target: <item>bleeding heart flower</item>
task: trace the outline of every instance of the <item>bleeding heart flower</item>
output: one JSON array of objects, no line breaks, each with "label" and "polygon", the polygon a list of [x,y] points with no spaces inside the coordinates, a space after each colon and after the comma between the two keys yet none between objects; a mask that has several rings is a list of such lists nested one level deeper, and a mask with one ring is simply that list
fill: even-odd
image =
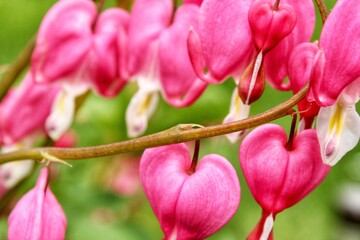
[{"label": "bleeding heart flower", "polygon": [[331,106],[321,108],[317,120],[316,125],[318,137],[320,142],[322,158],[325,163],[331,166],[335,165],[344,155],[356,146],[360,138],[360,117],[356,110],[356,104],[360,98],[360,77],[359,79],[351,83],[343,90],[335,104]]},{"label": "bleeding heart flower", "polygon": [[313,1],[309,0],[300,1],[296,0],[281,0],[279,6],[282,6],[282,4],[286,4],[292,7],[296,15],[296,24],[292,32],[283,39],[272,49],[266,55],[264,59],[264,68],[265,72],[266,80],[270,85],[276,89],[281,90],[290,90],[291,86],[290,82],[284,82],[285,77],[288,75],[288,64],[290,55],[295,47],[301,43],[310,41],[312,35],[314,30],[315,24],[315,11]]},{"label": "bleeding heart flower", "polygon": [[250,57],[255,48],[252,43],[252,38],[247,16],[251,1],[247,0],[243,1],[233,0],[224,1],[208,0],[203,2],[200,8],[199,26],[199,30],[194,29],[189,32],[188,40],[189,52],[190,58],[196,73],[201,79],[210,83],[222,83],[227,77],[238,75],[245,68]]},{"label": "bleeding heart flower", "polygon": [[86,0],[76,0],[74,1],[59,1],[51,8],[44,18],[41,24],[34,51],[32,58],[31,67],[35,81],[40,82],[50,82],[61,81],[71,85],[74,88],[94,87],[96,91],[105,96],[115,96],[125,84],[124,82],[127,75],[124,71],[124,52],[119,52],[124,49],[124,40],[126,43],[126,29],[129,16],[125,11],[118,9],[109,9],[97,16],[96,6],[92,1]]},{"label": "bleeding heart flower", "polygon": [[[225,1],[207,0],[200,5],[199,30],[190,30],[188,40],[190,58],[196,73],[200,78],[209,83],[220,83],[229,77],[233,77],[238,85],[238,93],[242,103],[232,98],[230,112],[226,117],[224,122],[240,120],[248,116],[250,104],[260,98],[264,90],[266,81],[275,88],[281,90],[290,90],[290,84],[283,82],[288,73],[287,68],[288,59],[293,48],[300,43],[310,40],[315,25],[315,13],[314,6],[311,0],[302,1],[292,0],[284,0],[277,2],[266,0],[251,1],[247,0],[243,1],[231,0]],[[237,140],[234,135],[229,135],[229,140],[233,142]]]},{"label": "bleeding heart flower", "polygon": [[[305,85],[311,81],[313,73],[313,65],[317,55],[320,53],[318,43],[319,42],[309,43],[306,42],[298,45],[293,51],[289,59],[288,67],[289,77],[294,95],[295,94],[302,89]],[[301,119],[300,125],[299,129],[307,129],[312,128],[313,123],[315,118],[318,114],[320,108],[315,101],[312,101],[313,97],[312,93],[310,88],[306,98],[302,99],[298,104],[298,109],[300,113]]]},{"label": "bleeding heart flower", "polygon": [[340,94],[346,86],[360,77],[360,40],[360,3],[356,0],[339,0],[329,15],[325,23],[320,39],[320,47],[323,52],[323,57],[318,60],[324,62],[320,64],[322,68],[321,73],[316,76],[312,82],[312,89],[315,98],[318,104],[323,107],[334,105]]},{"label": "bleeding heart flower", "polygon": [[65,231],[67,223],[63,210],[48,186],[48,168],[43,168],[38,178],[36,186],[21,198],[11,213],[8,222],[9,227],[8,232],[8,239],[11,240],[25,239],[34,240],[56,240],[65,239]]},{"label": "bleeding heart flower", "polygon": [[280,126],[272,124],[267,124],[254,129],[244,140],[241,145],[239,154],[240,162],[247,183],[252,194],[256,200],[263,209],[263,216],[260,222],[252,232],[249,239],[267,239],[272,233],[273,224],[276,214],[292,206],[301,200],[319,185],[329,172],[330,167],[322,163],[319,144],[315,129],[304,130],[288,141],[285,131]]},{"label": "bleeding heart flower", "polygon": [[126,57],[128,13],[120,9],[109,9],[98,15],[95,3],[89,0],[76,0],[74,1],[59,1],[51,8],[44,18],[41,24],[31,62],[31,70],[35,81],[40,82],[52,83],[56,82],[62,84],[62,91],[58,96],[53,106],[52,113],[46,125],[52,139],[56,140],[67,131],[72,122],[75,109],[75,101],[76,97],[83,94],[90,88],[105,97],[115,97],[126,84],[128,76],[125,63]]},{"label": "bleeding heart flower", "polygon": [[275,46],[284,38],[291,33],[295,26],[296,22],[296,13],[294,9],[289,5],[281,3],[281,4],[274,5],[272,1],[266,0],[258,0],[254,1],[249,10],[248,16],[250,27],[252,31],[253,39],[255,45],[258,51],[266,52]]},{"label": "bleeding heart flower", "polygon": [[27,74],[24,80],[18,88],[9,92],[4,99],[0,106],[0,130],[3,144],[8,145],[12,145],[36,133],[45,132],[45,122],[50,113],[51,106],[55,99],[56,94],[60,91],[59,87],[48,85],[50,84],[38,84],[33,81],[31,74]]},{"label": "bleeding heart flower", "polygon": [[[9,190],[13,188],[17,185],[32,172],[34,165],[34,161],[29,159],[28,160],[24,160],[12,162],[5,163],[0,165],[0,199],[2,199],[4,195],[6,195]],[[1,153],[6,153],[15,151],[31,147],[34,141],[34,138],[25,138],[15,144],[10,145],[6,145],[1,148]]]},{"label": "bleeding heart flower", "polygon": [[205,156],[196,167],[193,171],[191,167],[192,164],[188,148],[185,144],[175,144],[172,145],[148,149],[143,154],[140,165],[140,176],[148,199],[165,235],[165,239],[203,239],[210,236],[218,230],[231,219],[237,209],[240,199],[240,185],[235,171],[231,164],[224,158],[218,155],[213,154]]},{"label": "bleeding heart flower", "polygon": [[129,57],[128,68],[131,75],[136,78],[139,89],[132,99],[128,107],[126,114],[128,133],[129,137],[135,137],[143,134],[147,127],[147,122],[153,113],[158,101],[158,93],[161,92],[165,100],[171,105],[175,107],[185,107],[194,103],[201,95],[206,88],[207,84],[199,79],[194,72],[188,55],[187,44],[186,40],[189,28],[197,29],[198,22],[199,6],[196,4],[184,4],[174,11],[172,0],[136,0],[132,9],[129,27]]}]

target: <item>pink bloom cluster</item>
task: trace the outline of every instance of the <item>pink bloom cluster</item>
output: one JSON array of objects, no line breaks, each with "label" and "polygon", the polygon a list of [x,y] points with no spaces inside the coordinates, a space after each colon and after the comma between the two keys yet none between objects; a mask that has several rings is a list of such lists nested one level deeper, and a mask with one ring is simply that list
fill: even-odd
[{"label": "pink bloom cluster", "polygon": [[[3,152],[31,145],[34,134],[48,135],[56,141],[70,128],[74,114],[76,98],[91,90],[104,97],[114,97],[134,78],[139,88],[129,103],[125,116],[130,138],[144,133],[161,94],[166,102],[175,107],[188,107],[200,97],[209,84],[220,84],[230,77],[234,79],[236,87],[232,96],[230,111],[223,122],[230,122],[248,117],[251,104],[260,99],[267,83],[277,90],[292,90],[295,94],[308,83],[310,87],[307,96],[298,105],[301,119],[297,130],[293,127],[288,138],[281,126],[269,124],[254,129],[241,143],[239,154],[240,165],[252,194],[264,211],[259,222],[247,239],[273,239],[272,229],[277,214],[299,202],[320,184],[334,164],[356,145],[360,137],[360,118],[354,106],[360,100],[360,5],[357,0],[339,0],[326,21],[319,41],[309,43],[315,24],[314,6],[312,0],[184,0],[182,5],[176,7],[173,0],[135,0],[130,13],[118,8],[110,8],[100,13],[92,0],[61,0],[50,9],[40,27],[29,72],[17,90],[10,91],[0,106],[0,141]],[[223,157],[215,154],[205,155],[198,164],[192,160],[187,146],[182,143],[145,150],[141,159],[139,174],[145,193],[167,239],[203,239],[209,237],[225,225],[235,213],[240,203],[240,184],[234,167]],[[48,171],[43,168],[36,186],[20,200],[9,219],[9,239],[64,239],[66,222],[63,211],[48,186]],[[0,166],[0,198],[32,169],[32,162]],[[227,135],[235,143],[244,132]],[[125,186],[115,183],[121,192]]]}]

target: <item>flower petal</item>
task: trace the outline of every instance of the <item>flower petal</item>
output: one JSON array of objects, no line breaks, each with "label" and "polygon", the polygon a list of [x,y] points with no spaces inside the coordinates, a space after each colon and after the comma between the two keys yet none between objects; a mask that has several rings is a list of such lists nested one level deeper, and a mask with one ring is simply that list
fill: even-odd
[{"label": "flower petal", "polygon": [[296,13],[296,23],[295,27],[292,32],[270,51],[267,53],[264,64],[266,80],[270,85],[276,89],[281,90],[290,90],[290,82],[283,82],[288,73],[288,64],[290,55],[293,50],[298,44],[309,41],[313,33],[315,25],[315,11],[313,2],[310,0],[299,1],[295,0],[282,0],[280,4],[283,2],[292,6]]},{"label": "flower petal", "polygon": [[360,51],[360,20],[359,16],[360,10],[360,3],[356,0],[339,0],[331,12],[325,23],[320,40],[320,46],[323,50],[326,63],[324,67],[324,72],[322,77],[313,82],[312,86],[315,98],[319,105],[323,107],[333,105],[344,88],[360,76]]},{"label": "flower petal", "polygon": [[46,121],[46,130],[49,136],[54,140],[58,140],[61,136],[67,132],[71,125],[73,120],[75,108],[75,103],[76,95],[75,95],[64,90],[62,90],[57,96],[53,104],[51,112]]},{"label": "flower petal", "polygon": [[121,53],[119,47],[119,42],[126,42],[126,39],[117,39],[121,37],[127,38],[126,34],[129,17],[128,13],[126,11],[119,9],[108,9],[100,15],[97,21],[95,31],[93,43],[93,49],[91,61],[91,70],[93,71],[92,75],[95,89],[102,95],[108,97],[115,97],[125,85],[127,79],[123,79],[119,74],[128,71],[125,69],[118,69],[126,67],[120,63],[124,61],[125,53],[123,48]]},{"label": "flower petal", "polygon": [[68,76],[78,69],[78,66],[81,65],[88,53],[91,46],[92,25],[97,13],[96,6],[92,1],[84,0],[76,1],[59,1],[51,8],[44,18],[39,30],[31,62],[31,70],[36,82],[52,82]]},{"label": "flower petal", "polygon": [[57,93],[59,92],[59,88],[55,86],[49,86],[49,84],[38,84],[34,82],[32,76],[28,73],[20,86],[5,97],[0,107],[0,130],[4,144],[9,145],[13,144],[34,133],[45,129],[45,122],[50,113],[51,106]]},{"label": "flower petal", "polygon": [[9,223],[8,238],[11,240],[23,239],[38,240],[50,240],[65,239],[65,231],[67,223],[63,210],[47,185],[48,179],[48,171],[45,167],[41,172],[35,187],[23,196],[19,201],[9,216],[8,225]]},{"label": "flower petal", "polygon": [[360,137],[360,117],[356,111],[355,105],[343,105],[337,102],[334,106],[321,108],[317,120],[316,127],[321,148],[321,152],[324,163],[332,166],[336,164],[345,154],[356,146]]},{"label": "flower petal", "polygon": [[183,143],[149,149],[145,151],[142,157],[140,167],[140,172],[141,180],[144,186],[144,190],[165,234],[165,239],[203,239],[209,236],[221,228],[233,215],[236,211],[240,200],[240,185],[235,171],[231,164],[224,158],[218,155],[213,154],[205,156],[200,162],[196,168],[194,173],[189,172],[191,165],[190,155],[186,145]]},{"label": "flower petal", "polygon": [[126,122],[128,134],[129,137],[136,137],[142,134],[146,131],[149,119],[153,114],[157,106],[159,100],[158,91],[149,91],[146,89],[140,88],[136,94],[132,98],[127,108],[126,113]]},{"label": "flower petal", "polygon": [[[232,95],[229,113],[228,114],[225,118],[223,122],[224,124],[244,119],[248,117],[250,112],[250,105],[244,105],[238,94],[237,88],[236,87]],[[245,131],[242,131],[238,132],[234,132],[226,135],[226,136],[231,143],[235,143],[243,135]]]},{"label": "flower petal", "polygon": [[246,180],[253,196],[266,212],[275,214],[297,203],[316,187],[317,187],[326,176],[331,167],[322,163],[319,143],[314,129],[305,130],[294,137],[291,149],[288,149],[286,133],[280,126],[272,124],[267,124],[254,129],[243,141],[240,148],[240,162]]},{"label": "flower petal", "polygon": [[[209,0],[203,2],[200,9],[199,31],[195,33],[198,35],[199,42],[197,45],[194,37],[190,35],[191,39],[189,48],[191,57],[193,63],[201,63],[203,61],[204,66],[201,70],[198,64],[195,68],[199,77],[210,83],[218,83],[223,81],[228,77],[242,70],[247,65],[247,60],[253,52],[254,48],[252,41],[251,32],[247,18],[247,14],[249,7],[251,1],[246,0],[244,1],[233,0],[225,1]],[[204,60],[196,60],[197,56]],[[200,48],[202,55],[198,54]],[[194,42],[196,46],[191,46]]]},{"label": "flower petal", "polygon": [[182,107],[190,105],[198,98],[205,89],[207,85],[206,83],[197,78],[191,65],[188,53],[186,40],[188,31],[191,25],[196,30],[199,11],[199,9],[196,5],[190,4],[188,5],[184,5],[178,8],[172,25],[162,33],[159,42],[159,57],[160,77],[165,98],[170,104],[176,107]]},{"label": "flower petal", "polygon": [[154,41],[157,41],[161,33],[170,23],[173,11],[172,0],[136,0],[133,5],[129,25],[129,37],[128,41],[129,53],[129,58],[128,67],[130,75],[136,75],[143,71],[146,66],[153,61],[152,45]]}]

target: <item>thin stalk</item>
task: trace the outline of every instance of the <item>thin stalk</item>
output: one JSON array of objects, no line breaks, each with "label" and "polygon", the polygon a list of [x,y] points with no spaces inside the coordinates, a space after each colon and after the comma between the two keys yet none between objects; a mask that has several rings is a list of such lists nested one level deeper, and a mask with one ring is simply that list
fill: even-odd
[{"label": "thin stalk", "polygon": [[25,159],[31,159],[40,160],[44,158],[44,153],[48,154],[60,159],[66,160],[71,159],[76,160],[101,157],[136,151],[159,146],[191,141],[217,136],[252,128],[279,118],[288,115],[288,111],[296,105],[307,93],[309,87],[308,84],[306,86],[288,100],[275,107],[264,112],[245,119],[225,124],[221,124],[200,128],[195,124],[181,124],[161,132],[156,133],[138,138],[110,144],[89,147],[77,148],[39,148],[25,149],[0,155],[0,163],[20,160]]},{"label": "thin stalk", "polygon": [[13,63],[8,67],[3,76],[0,82],[0,101],[4,98],[7,92],[17,78],[26,67],[30,61],[32,53],[33,50],[35,46],[36,36],[34,36],[27,44],[25,47]]},{"label": "thin stalk", "polygon": [[191,174],[194,173],[197,165],[198,161],[200,146],[200,140],[195,140],[195,145],[194,150],[193,157],[190,168],[188,172]]},{"label": "thin stalk", "polygon": [[328,16],[328,14],[329,14],[325,4],[323,0],[315,0],[315,2],[317,6],[321,16],[323,24],[324,24]]},{"label": "thin stalk", "polygon": [[293,142],[296,132],[297,115],[298,114],[294,112],[292,115],[292,121],[289,137],[288,141],[286,145],[286,149],[290,151],[293,149]]},{"label": "thin stalk", "polygon": [[276,11],[278,10],[280,2],[280,0],[276,0],[273,6],[273,10]]}]

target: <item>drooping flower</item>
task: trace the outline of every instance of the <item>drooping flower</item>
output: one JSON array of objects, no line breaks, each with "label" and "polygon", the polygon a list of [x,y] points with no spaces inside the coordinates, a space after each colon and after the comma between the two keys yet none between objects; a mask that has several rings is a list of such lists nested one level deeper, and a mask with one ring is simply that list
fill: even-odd
[{"label": "drooping flower", "polygon": [[358,1],[354,0],[338,0],[326,21],[321,34],[319,45],[323,54],[323,58],[318,58],[316,64],[319,69],[312,83],[312,89],[315,99],[319,105],[323,107],[332,105],[334,104],[345,87],[360,77],[360,56],[359,52],[360,48],[360,6]]},{"label": "drooping flower", "polygon": [[[311,72],[310,92],[307,97],[308,102],[314,101],[321,107],[317,121],[316,127],[321,148],[321,152],[323,160],[326,164],[333,165],[337,163],[345,153],[355,147],[360,137],[360,118],[355,109],[355,105],[359,98],[359,88],[360,68],[359,64],[360,34],[360,6],[356,0],[348,0],[350,1],[339,0],[336,4],[325,23],[324,27],[321,34],[318,50],[311,54],[314,56],[312,60],[313,64]],[[303,71],[300,66],[296,71]]]},{"label": "drooping flower", "polygon": [[[293,51],[289,59],[288,68],[289,78],[294,95],[295,94],[302,89],[305,85],[311,81],[313,74],[313,67],[315,59],[319,56],[320,49],[319,48],[318,42],[310,43],[306,42],[298,45]],[[301,118],[299,126],[300,129],[307,129],[312,128],[313,123],[315,118],[318,114],[320,108],[316,102],[312,100],[313,98],[311,90],[309,90],[307,96],[298,103],[298,108]]]},{"label": "drooping flower", "polygon": [[[283,0],[278,4],[268,0],[250,1],[223,1],[207,0],[202,3],[200,13],[199,32],[190,31],[188,41],[191,60],[197,75],[202,79],[210,83],[219,83],[232,76],[238,85],[238,93],[241,101],[232,99],[232,103],[230,111],[224,122],[244,119],[250,111],[248,105],[255,101],[262,95],[265,85],[265,80],[278,90],[290,90],[290,83],[282,83],[287,74],[287,62],[292,49],[301,42],[309,41],[313,31],[315,22],[315,13],[312,1],[305,1]],[[237,138],[232,134],[229,139],[234,142]]]},{"label": "drooping flower", "polygon": [[31,63],[31,70],[36,82],[54,82],[61,83],[63,90],[57,99],[53,110],[53,114],[48,121],[48,128],[51,129],[50,136],[55,139],[59,138],[68,128],[72,121],[75,98],[91,88],[103,96],[108,97],[116,96],[126,83],[128,76],[126,68],[126,54],[128,13],[120,9],[109,9],[98,15],[95,4],[88,0],[77,0],[73,1],[60,1],[51,8],[44,18],[40,27]]},{"label": "drooping flower", "polygon": [[148,199],[165,235],[165,239],[203,239],[211,235],[218,230],[231,219],[237,209],[240,199],[240,185],[235,171],[231,164],[224,158],[218,155],[213,154],[205,156],[196,167],[193,172],[191,167],[192,163],[190,157],[189,150],[185,144],[176,144],[172,145],[148,149],[143,154],[140,165],[140,176]]},{"label": "drooping flower", "polygon": [[292,206],[301,200],[319,185],[329,172],[330,167],[322,163],[319,144],[315,129],[307,129],[299,133],[292,139],[287,140],[286,132],[280,126],[272,124],[267,124],[254,129],[242,142],[239,155],[241,167],[250,190],[255,199],[263,209],[263,214],[259,223],[251,233],[248,239],[271,239],[273,225],[276,215],[283,210]]},{"label": "drooping flower", "polygon": [[56,240],[65,239],[65,232],[67,223],[65,215],[60,205],[51,191],[48,185],[48,168],[42,168],[35,187],[23,196],[19,201],[11,213],[8,222],[9,227],[8,232],[8,239],[11,240],[23,239],[40,240]]},{"label": "drooping flower", "polygon": [[356,146],[360,138],[360,117],[356,110],[355,104],[360,100],[360,77],[359,79],[349,84],[343,91],[334,105],[327,107],[322,107],[317,118],[316,127],[321,148],[321,152],[324,163],[328,164],[331,166],[335,165],[344,155]]},{"label": "drooping flower", "polygon": [[188,54],[186,40],[188,29],[191,27],[196,29],[199,7],[195,4],[184,4],[175,11],[171,0],[137,0],[134,4],[131,15],[129,27],[129,71],[132,76],[137,79],[139,89],[129,104],[126,115],[129,137],[135,137],[142,134],[146,129],[148,120],[154,111],[158,101],[158,93],[161,92],[165,100],[171,105],[175,107],[183,107],[188,106],[197,100],[205,89],[207,84],[197,78],[192,68]]},{"label": "drooping flower", "polygon": [[[26,160],[11,162],[5,163],[0,165],[0,199],[2,199],[8,192],[10,190],[20,183],[24,179],[30,174],[34,166],[34,161],[30,159]],[[1,147],[1,153],[5,153],[19,150],[25,148],[30,148],[33,143],[33,139],[27,138],[16,144]]]},{"label": "drooping flower", "polygon": [[[46,120],[50,113],[51,105],[54,101],[56,95],[60,90],[58,87],[47,84],[40,84],[34,83],[31,74],[28,73],[23,81],[18,88],[9,91],[0,105],[0,131],[1,141],[3,145],[1,151],[3,153],[19,150],[23,148],[28,148],[32,146],[36,140],[37,136],[46,134],[45,127]],[[30,174],[34,164],[33,160],[24,160],[23,161],[11,162],[0,165],[0,187],[1,185],[0,199],[11,189],[17,185],[22,180]]]},{"label": "drooping flower", "polygon": [[54,101],[56,95],[59,91],[58,87],[47,84],[38,84],[34,83],[31,74],[27,74],[21,85],[17,89],[11,90],[9,92],[5,97],[0,106],[0,130],[3,144],[8,146],[19,143],[20,141],[37,133],[45,133],[45,122],[50,113],[51,106]]}]

